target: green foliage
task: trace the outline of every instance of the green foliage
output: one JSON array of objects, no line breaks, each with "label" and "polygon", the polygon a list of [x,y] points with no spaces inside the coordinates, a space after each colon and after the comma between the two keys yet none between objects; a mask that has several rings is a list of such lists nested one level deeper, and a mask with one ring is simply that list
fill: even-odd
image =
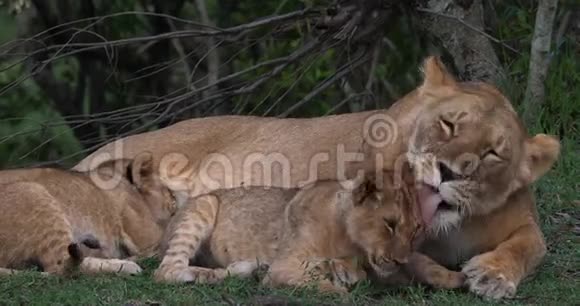
[{"label": "green foliage", "polygon": [[15,25],[8,13],[4,10],[0,9],[0,29],[2,29],[2,31],[0,31],[0,44],[3,44],[10,41],[15,37],[16,29]]},{"label": "green foliage", "polygon": [[[81,147],[68,126],[62,123],[62,119],[59,114],[52,109],[38,87],[30,80],[26,80],[3,95],[0,101],[0,113],[3,117],[0,121],[0,168],[18,165],[25,165],[40,161],[51,160],[58,160],[63,156],[67,156],[80,151]],[[0,88],[12,83],[20,77],[22,67],[18,67],[0,73]],[[66,69],[61,72],[66,75]]]},{"label": "green foliage", "polygon": [[[527,127],[532,131],[542,131],[555,134],[564,137],[580,138],[579,130],[580,126],[580,90],[577,86],[580,76],[580,61],[578,55],[580,51],[576,41],[564,38],[564,43],[560,46],[553,46],[549,73],[546,82],[546,97],[545,104],[534,126]],[[502,55],[509,72],[509,78],[502,88],[511,100],[519,110],[523,109],[522,105],[528,74],[528,68],[530,60],[530,46],[534,29],[535,7],[518,7],[508,4],[500,12],[502,17],[499,29],[499,38],[516,46],[521,53],[517,56],[504,50]]]},{"label": "green foliage", "polygon": [[[58,159],[73,153],[81,147],[55,110],[54,103],[29,80],[4,93],[0,102],[1,115],[0,166],[15,166],[31,162]],[[402,14],[401,18],[393,18],[383,41],[373,77],[381,84],[366,90],[369,71],[355,71],[355,76],[348,79],[355,94],[372,94],[372,105],[367,101],[363,108],[375,108],[386,107],[420,83],[419,64],[433,47],[423,41],[414,27],[412,17]],[[331,49],[325,52],[312,52],[298,64],[293,64],[251,94],[233,97],[230,102],[234,113],[258,115],[277,115],[307,96],[316,86],[334,74],[342,62],[352,54],[353,50]],[[580,103],[580,91],[577,86],[580,76],[580,62],[577,55],[579,51],[575,42],[566,40],[554,51],[547,87],[547,102],[535,126],[529,127],[533,131],[551,132],[570,139],[578,139],[578,123]],[[519,55],[498,46],[500,57],[509,74],[503,89],[516,106],[520,107],[526,84],[529,59],[529,51],[535,15],[535,5],[524,0],[497,4],[498,20],[497,33],[491,33],[521,51]],[[227,44],[220,51],[222,61],[231,60],[230,72],[240,71],[264,61],[286,56],[303,44],[304,38],[314,34],[313,25],[308,22],[294,24],[292,30],[278,36],[263,36],[271,29],[266,29],[239,43]],[[210,17],[219,27],[229,27],[279,13],[289,12],[304,7],[327,6],[331,1],[292,0],[263,2],[257,1],[207,0]],[[112,50],[110,63],[90,63],[97,68],[112,68],[113,72],[102,76],[107,79],[103,100],[93,101],[86,95],[82,112],[87,115],[98,105],[104,105],[103,109],[117,109],[138,104],[147,97],[141,93],[155,86],[155,79],[142,79],[132,82],[125,81],[140,75],[115,70],[116,50]],[[117,18],[110,18],[94,29],[107,34],[108,39],[130,38],[149,33],[152,20],[144,16],[128,15]],[[291,115],[301,117],[320,116],[328,113],[349,111],[348,107],[335,109],[336,104],[345,98],[346,92],[342,85],[337,83],[323,91]],[[78,85],[79,62],[70,58],[56,62],[53,67],[57,79],[64,80],[73,87]],[[133,0],[123,0],[96,7],[99,15],[142,9],[140,2]],[[3,40],[15,37],[15,22],[5,10],[0,12],[0,24],[4,25]],[[0,85],[4,86],[24,74],[23,68],[19,66],[0,73]],[[200,19],[194,1],[187,1],[179,17],[195,21]],[[246,74],[235,80],[236,83],[248,83],[271,71],[272,65]],[[166,76],[177,84],[183,84],[183,73],[176,69]],[[141,74],[152,71],[164,64],[162,60],[150,58],[150,68]],[[129,127],[138,127],[148,122],[148,118],[132,122]],[[101,129],[101,135],[111,137],[115,131]],[[9,60],[0,60],[5,67]],[[157,44],[151,44],[145,48],[153,48]],[[178,54],[170,54],[171,58],[176,58]],[[34,132],[22,133],[31,128]],[[87,83],[87,93],[91,90]],[[8,118],[27,118],[21,120]]]}]

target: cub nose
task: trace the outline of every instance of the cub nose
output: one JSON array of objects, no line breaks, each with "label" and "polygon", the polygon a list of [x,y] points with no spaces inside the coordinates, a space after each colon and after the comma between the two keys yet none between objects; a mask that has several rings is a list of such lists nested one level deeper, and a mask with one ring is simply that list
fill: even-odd
[{"label": "cub nose", "polygon": [[438,162],[438,165],[441,177],[441,181],[442,183],[448,181],[457,180],[460,176],[460,175],[452,171],[448,166],[441,162]]}]

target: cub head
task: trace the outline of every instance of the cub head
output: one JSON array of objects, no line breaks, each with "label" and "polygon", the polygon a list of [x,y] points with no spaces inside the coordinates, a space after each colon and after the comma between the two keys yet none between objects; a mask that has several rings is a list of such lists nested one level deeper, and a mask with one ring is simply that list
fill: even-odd
[{"label": "cub head", "polygon": [[488,214],[505,203],[509,195],[518,189],[529,185],[546,173],[557,159],[560,147],[558,139],[541,133],[531,138],[508,100],[496,89],[490,85],[482,83],[457,83],[437,58],[431,57],[426,60],[423,69],[425,76],[424,82],[418,89],[418,100],[426,105],[417,119],[409,144],[407,157],[412,164],[417,178],[422,185],[419,191],[423,219],[429,225],[431,231],[437,232],[458,225],[464,217]]},{"label": "cub head", "polygon": [[410,167],[403,176],[395,177],[402,173],[384,172],[377,175],[367,174],[363,180],[352,192],[352,205],[346,210],[345,215],[346,230],[351,240],[358,245],[366,256],[368,264],[380,277],[387,277],[398,270],[401,265],[405,264],[418,243],[419,237],[423,230],[416,193],[413,188],[414,184]]},{"label": "cub head", "polygon": [[143,153],[132,159],[127,159],[107,160],[94,169],[90,175],[92,180],[96,186],[105,189],[110,189],[119,200],[124,202],[138,210],[144,208],[148,210],[153,218],[160,225],[165,226],[177,210],[177,204],[172,192],[161,181],[158,175],[154,174],[153,159],[151,154]]}]

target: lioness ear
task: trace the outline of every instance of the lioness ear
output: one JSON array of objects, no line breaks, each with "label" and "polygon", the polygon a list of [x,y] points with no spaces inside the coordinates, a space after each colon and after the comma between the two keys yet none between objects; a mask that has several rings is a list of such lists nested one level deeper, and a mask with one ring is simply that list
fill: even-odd
[{"label": "lioness ear", "polygon": [[423,93],[435,89],[442,87],[454,87],[457,83],[455,79],[447,70],[445,66],[438,57],[434,56],[430,56],[425,60],[421,70],[422,70],[424,75],[424,79],[423,83],[420,87],[420,92]]},{"label": "lioness ear", "polygon": [[528,185],[534,182],[546,173],[552,166],[558,158],[560,150],[560,143],[555,137],[544,134],[539,134],[531,138],[526,140],[524,144],[524,156],[520,168],[520,179],[523,185]]},{"label": "lioness ear", "polygon": [[142,188],[148,183],[153,181],[154,170],[153,163],[153,156],[149,153],[141,153],[135,157],[127,170],[127,177],[130,182],[138,188]]}]

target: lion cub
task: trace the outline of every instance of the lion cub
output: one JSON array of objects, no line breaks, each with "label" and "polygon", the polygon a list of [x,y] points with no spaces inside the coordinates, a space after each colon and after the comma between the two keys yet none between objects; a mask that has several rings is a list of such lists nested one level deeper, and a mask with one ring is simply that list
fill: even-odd
[{"label": "lion cub", "polygon": [[[39,266],[46,273],[62,274],[79,265],[80,271],[85,273],[116,272],[131,274],[139,273],[142,269],[131,260],[120,260],[130,256],[148,256],[155,252],[167,223],[176,210],[176,204],[171,194],[153,174],[151,155],[144,154],[131,160],[106,161],[90,173],[84,173],[45,168],[1,171],[4,178],[14,174],[16,179],[12,182],[0,185],[0,267],[3,274],[13,273],[31,264]],[[104,185],[96,184],[97,180],[109,184],[108,188]]]},{"label": "lion cub", "polygon": [[[413,249],[413,238],[423,230],[412,179],[396,187],[391,174],[384,173],[384,188],[378,190],[375,178],[368,177],[355,188],[348,188],[335,181],[319,181],[301,189],[290,189],[253,187],[221,190],[194,198],[179,210],[169,225],[161,247],[163,258],[162,263],[155,273],[156,280],[163,282],[181,282],[214,283],[222,281],[227,275],[249,276],[262,263],[270,266],[263,282],[273,286],[289,285],[300,286],[315,282],[319,290],[325,291],[346,292],[350,286],[366,277],[365,268],[369,268],[381,277],[386,277],[399,270],[399,266],[406,263]],[[189,266],[190,259],[198,266]]]}]

